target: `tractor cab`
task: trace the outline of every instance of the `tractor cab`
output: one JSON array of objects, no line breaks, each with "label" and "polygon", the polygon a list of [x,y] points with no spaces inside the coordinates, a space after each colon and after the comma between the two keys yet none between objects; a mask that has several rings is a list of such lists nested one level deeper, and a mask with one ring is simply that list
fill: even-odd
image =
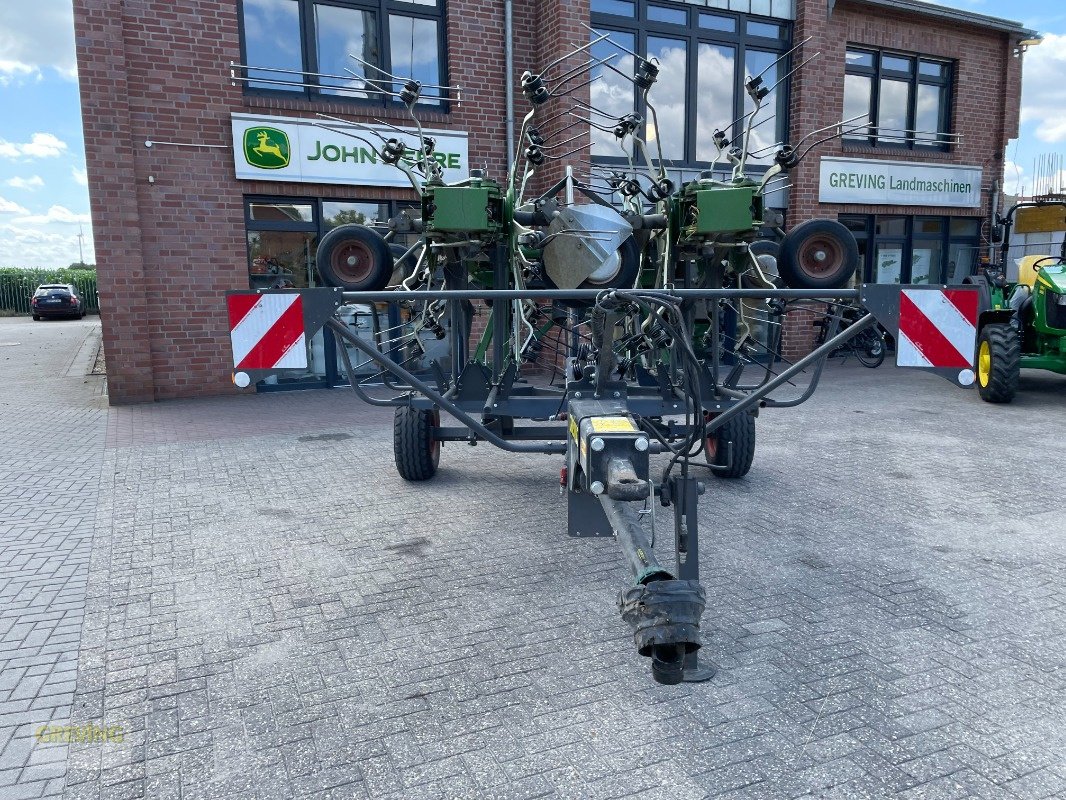
[{"label": "tractor cab", "polygon": [[1012,258],[1012,234],[1066,234],[1066,200],[1041,200],[1016,204],[1004,215],[996,215],[991,233],[998,246],[998,259],[972,281],[978,285],[981,305],[978,319],[977,384],[982,400],[999,403],[1010,402],[1016,394],[1021,368],[1044,369],[1066,375],[1066,237],[1053,248],[1059,252],[1051,254],[1047,243],[1024,246],[1042,248],[1043,253],[1026,253],[1017,258]]}]

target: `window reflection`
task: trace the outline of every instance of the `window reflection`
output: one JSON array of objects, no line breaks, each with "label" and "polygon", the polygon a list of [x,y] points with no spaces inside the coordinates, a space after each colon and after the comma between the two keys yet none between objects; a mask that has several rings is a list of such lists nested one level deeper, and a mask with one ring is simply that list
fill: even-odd
[{"label": "window reflection", "polygon": [[[658,115],[658,124],[663,159],[683,160],[685,156],[687,66],[687,49],[685,41],[660,37],[649,36],[647,40],[648,57],[658,60],[660,67],[659,78],[649,94],[649,99],[654,105]],[[646,125],[646,139],[651,150],[655,152],[655,130],[649,118]]]},{"label": "window reflection", "polygon": [[[752,121],[752,129],[748,149],[749,153],[763,152],[758,156],[749,158],[748,164],[766,164],[772,161],[774,153],[774,145],[782,141],[783,122],[778,113],[778,103],[780,88],[776,88],[762,100],[761,108]],[[781,56],[777,53],[747,49],[745,61],[746,74],[753,77],[761,74],[763,86],[768,88],[775,85],[779,78],[779,70],[782,65],[773,63]],[[754,111],[754,103],[745,92],[745,116]]]},{"label": "window reflection", "polygon": [[[315,4],[314,10],[318,66],[318,72],[336,76],[348,76],[347,69],[367,78],[376,78],[369,69],[350,58],[351,53],[369,64],[377,64],[379,57],[374,13],[355,9]],[[345,87],[338,90],[322,90],[331,94],[343,94],[350,97],[370,97],[370,93],[358,89],[369,88],[363,77],[352,76],[345,78],[321,78],[320,82],[325,86]]]},{"label": "window reflection", "polygon": [[[634,112],[634,88],[631,82],[612,70],[601,65],[592,70],[592,77],[600,77],[590,85],[590,105],[615,118]],[[620,55],[609,63],[624,75],[634,75],[634,57],[613,45],[611,41],[617,42],[619,46],[635,52],[636,47],[633,35],[620,32],[602,30],[595,31],[592,38],[597,38],[607,32],[612,40],[599,42],[591,48],[591,56],[596,62],[616,53]],[[591,132],[591,152],[593,156],[605,156],[616,157],[624,155],[612,133],[593,128]],[[609,127],[605,118],[593,114],[592,121]]]},{"label": "window reflection", "polygon": [[880,94],[878,106],[878,135],[881,140],[885,141],[906,142],[908,93],[909,83],[905,81],[882,79],[880,83]]},{"label": "window reflection", "polygon": [[698,47],[697,128],[697,161],[712,161],[718,152],[711,137],[716,129],[725,131],[732,137],[729,127],[733,120],[734,111],[733,96],[736,54],[735,48],[722,45],[714,45],[701,42]]},{"label": "window reflection", "polygon": [[243,0],[244,39],[246,54],[246,63],[267,68],[285,70],[285,72],[271,72],[254,69],[248,69],[248,78],[261,77],[264,81],[249,81],[249,87],[302,91],[302,87],[285,82],[303,82],[300,40],[299,9],[297,0]]},{"label": "window reflection", "polygon": [[[425,85],[437,86],[441,84],[439,68],[438,39],[437,23],[433,20],[395,15],[389,15],[389,27],[392,73],[398,76],[411,76]],[[439,104],[442,94],[440,89],[426,89],[420,99],[422,103]]]}]

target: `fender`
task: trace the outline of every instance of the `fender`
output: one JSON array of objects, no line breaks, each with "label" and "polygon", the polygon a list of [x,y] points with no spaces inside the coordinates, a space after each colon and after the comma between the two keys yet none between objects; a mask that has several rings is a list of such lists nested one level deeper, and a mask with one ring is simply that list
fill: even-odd
[{"label": "fender", "polygon": [[1014,316],[1014,312],[1011,308],[1003,309],[988,310],[980,312],[978,316],[977,332],[979,333],[987,324],[1010,323]]}]

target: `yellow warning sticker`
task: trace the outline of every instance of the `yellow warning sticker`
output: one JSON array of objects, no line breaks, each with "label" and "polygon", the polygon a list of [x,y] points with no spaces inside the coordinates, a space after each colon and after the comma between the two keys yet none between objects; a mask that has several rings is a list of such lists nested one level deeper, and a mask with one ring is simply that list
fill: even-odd
[{"label": "yellow warning sticker", "polygon": [[570,415],[569,422],[569,431],[570,437],[576,440],[578,437],[579,432],[576,418]]},{"label": "yellow warning sticker", "polygon": [[622,432],[636,432],[638,429],[629,418],[621,416],[611,416],[609,417],[600,417],[590,418],[590,422],[593,432],[599,433]]}]

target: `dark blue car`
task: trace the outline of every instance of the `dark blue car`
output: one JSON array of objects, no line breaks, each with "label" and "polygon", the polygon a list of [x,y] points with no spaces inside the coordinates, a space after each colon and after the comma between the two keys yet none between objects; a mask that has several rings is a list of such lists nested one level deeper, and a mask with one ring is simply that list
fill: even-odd
[{"label": "dark blue car", "polygon": [[46,284],[38,287],[31,299],[32,316],[35,321],[47,317],[83,318],[86,314],[86,308],[84,302],[73,285],[55,284]]}]

